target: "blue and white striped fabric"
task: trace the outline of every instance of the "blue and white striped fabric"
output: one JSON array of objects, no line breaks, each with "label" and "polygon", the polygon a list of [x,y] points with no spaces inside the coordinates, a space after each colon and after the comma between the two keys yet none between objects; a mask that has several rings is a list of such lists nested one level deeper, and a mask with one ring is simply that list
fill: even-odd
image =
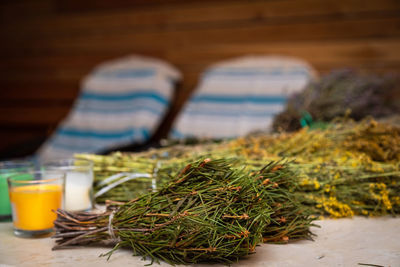
[{"label": "blue and white striped fabric", "polygon": [[181,74],[169,64],[157,59],[137,56],[131,56],[124,58],[104,63],[99,66],[81,82],[81,92],[68,116],[62,121],[55,132],[38,151],[38,156],[41,161],[52,158],[70,157],[75,153],[93,153],[119,146],[134,143],[143,143],[149,139],[160,123],[169,107],[174,91],[175,82],[181,79]]},{"label": "blue and white striped fabric", "polygon": [[169,137],[176,138],[186,138],[190,137],[205,138],[225,138],[242,136],[254,131],[270,129],[273,117],[283,109],[289,95],[302,89],[308,82],[316,77],[316,73],[310,65],[300,60],[286,57],[268,56],[260,56],[254,57],[248,56],[226,61],[212,66],[205,71],[197,88],[176,119]]}]

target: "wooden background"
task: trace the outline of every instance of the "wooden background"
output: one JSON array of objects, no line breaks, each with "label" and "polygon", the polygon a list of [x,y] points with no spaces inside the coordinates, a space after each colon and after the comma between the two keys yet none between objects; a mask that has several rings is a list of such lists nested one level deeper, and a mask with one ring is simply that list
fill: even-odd
[{"label": "wooden background", "polygon": [[208,65],[219,60],[249,54],[281,54],[303,58],[311,63],[322,73],[338,67],[352,67],[363,70],[381,72],[392,71],[400,73],[400,1],[396,0],[260,0],[246,1],[224,0],[116,0],[112,1],[102,0],[3,0],[0,5],[0,56],[0,154],[4,157],[30,153],[45,139],[67,113],[79,89],[79,80],[97,64],[106,60],[134,53],[158,57],[169,61],[182,71],[184,79],[167,120],[158,131],[157,137],[165,135],[172,119],[197,82],[199,73]]}]

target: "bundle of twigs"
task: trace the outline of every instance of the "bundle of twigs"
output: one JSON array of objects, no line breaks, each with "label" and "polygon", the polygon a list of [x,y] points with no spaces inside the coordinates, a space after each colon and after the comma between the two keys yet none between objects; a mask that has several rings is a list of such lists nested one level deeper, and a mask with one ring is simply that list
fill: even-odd
[{"label": "bundle of twigs", "polygon": [[309,238],[311,234],[309,230],[312,219],[302,211],[297,202],[293,200],[288,189],[292,187],[294,174],[285,163],[271,163],[257,171],[249,172],[233,167],[233,162],[229,160],[216,160],[204,159],[188,165],[184,168],[165,186],[156,192],[150,193],[125,203],[112,202],[105,213],[100,214],[80,213],[70,213],[61,210],[57,211],[58,217],[55,223],[57,244],[54,249],[64,248],[73,245],[102,244],[115,244],[115,248],[105,255],[110,255],[115,250],[122,247],[130,247],[135,254],[155,260],[163,260],[172,264],[204,262],[218,262],[229,263],[254,252],[256,245],[264,240],[280,242],[286,242],[290,239]]}]

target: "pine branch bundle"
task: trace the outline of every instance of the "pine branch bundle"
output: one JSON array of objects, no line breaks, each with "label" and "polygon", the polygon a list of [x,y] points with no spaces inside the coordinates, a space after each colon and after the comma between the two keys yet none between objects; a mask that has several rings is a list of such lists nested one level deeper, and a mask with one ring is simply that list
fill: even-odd
[{"label": "pine branch bundle", "polygon": [[158,261],[163,260],[172,264],[185,264],[201,262],[215,262],[230,263],[254,252],[257,245],[265,239],[275,241],[286,241],[290,238],[309,238],[311,234],[309,230],[312,221],[306,214],[302,214],[298,203],[293,201],[289,192],[294,174],[285,164],[271,163],[257,171],[249,173],[241,169],[234,169],[234,161],[221,159],[217,160],[203,159],[188,165],[174,177],[172,181],[157,192],[150,193],[125,203],[112,202],[104,214],[74,213],[58,210],[58,217],[55,223],[57,244],[54,249],[62,248],[74,245],[101,244],[115,244],[115,248],[105,255],[110,256],[113,251],[122,247],[130,247],[135,254]]}]

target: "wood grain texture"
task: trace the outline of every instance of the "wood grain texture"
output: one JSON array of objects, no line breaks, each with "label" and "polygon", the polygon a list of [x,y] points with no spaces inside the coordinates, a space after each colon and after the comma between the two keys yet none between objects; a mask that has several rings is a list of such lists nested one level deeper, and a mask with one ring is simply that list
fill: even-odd
[{"label": "wood grain texture", "polygon": [[130,54],[138,54],[161,58],[175,65],[183,74],[183,79],[167,117],[151,141],[155,141],[166,135],[174,118],[195,87],[204,69],[216,62],[238,56],[276,54],[301,58],[307,61],[323,74],[335,68],[348,67],[367,71],[400,73],[400,0],[350,0],[346,1],[330,0],[259,0],[249,1],[225,0],[207,1],[193,0],[109,1],[25,0],[13,1],[7,0],[0,3],[0,32],[2,39],[0,46],[0,151],[9,151],[9,146],[48,136],[67,113],[79,92],[80,81],[96,64]]}]

